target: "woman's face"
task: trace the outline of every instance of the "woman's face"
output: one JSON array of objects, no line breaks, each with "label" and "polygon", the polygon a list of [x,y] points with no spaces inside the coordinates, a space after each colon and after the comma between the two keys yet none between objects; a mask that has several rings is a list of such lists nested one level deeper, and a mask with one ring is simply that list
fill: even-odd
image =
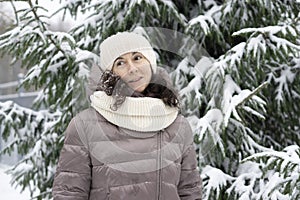
[{"label": "woman's face", "polygon": [[151,67],[149,62],[141,53],[137,52],[131,52],[122,55],[116,59],[113,65],[113,73],[121,77],[122,80],[130,87],[135,91],[139,92],[143,92],[150,82],[152,74]]}]

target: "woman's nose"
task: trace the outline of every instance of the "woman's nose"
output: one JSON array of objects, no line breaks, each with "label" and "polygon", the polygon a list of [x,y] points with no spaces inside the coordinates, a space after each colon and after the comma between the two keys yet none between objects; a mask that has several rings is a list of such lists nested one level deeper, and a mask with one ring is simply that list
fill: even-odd
[{"label": "woman's nose", "polygon": [[131,74],[137,72],[138,69],[137,68],[133,62],[131,61],[129,61],[128,64],[129,70],[127,71]]}]

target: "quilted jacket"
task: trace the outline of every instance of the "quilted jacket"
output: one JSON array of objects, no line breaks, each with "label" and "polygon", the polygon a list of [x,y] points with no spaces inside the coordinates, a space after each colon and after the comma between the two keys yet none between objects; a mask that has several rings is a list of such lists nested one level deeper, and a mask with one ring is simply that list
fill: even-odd
[{"label": "quilted jacket", "polygon": [[191,129],[186,119],[179,115],[175,121],[166,129],[156,132],[139,133],[126,129],[118,127],[110,123],[92,108],[83,111],[73,118],[68,127],[65,133],[65,140],[61,153],[53,185],[53,194],[54,200],[156,200],[197,200],[201,199],[201,181],[197,166],[195,150],[193,145]]},{"label": "quilted jacket", "polygon": [[[71,121],[65,133],[65,138],[63,147],[61,151],[56,173],[53,184],[53,194],[54,200],[201,200],[201,180],[197,165],[196,155],[193,142],[193,135],[189,124],[185,118],[179,114],[174,122],[169,126],[163,130],[151,132],[139,132],[119,127],[109,122],[93,108],[88,108],[75,116]],[[94,77],[90,81],[91,83],[90,90],[94,91],[99,74],[93,73]],[[163,78],[168,76],[165,71],[159,68],[159,73],[163,74]]]}]

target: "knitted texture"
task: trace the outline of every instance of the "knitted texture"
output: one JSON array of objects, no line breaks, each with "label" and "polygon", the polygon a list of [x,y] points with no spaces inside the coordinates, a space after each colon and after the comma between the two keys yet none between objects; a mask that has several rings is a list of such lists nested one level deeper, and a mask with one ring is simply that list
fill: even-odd
[{"label": "knitted texture", "polygon": [[176,119],[178,112],[178,108],[171,107],[166,105],[159,99],[147,97],[141,97],[137,98],[131,97],[126,97],[126,99],[120,108],[116,111],[111,110],[110,107],[114,102],[113,97],[107,95],[102,91],[97,91],[92,95],[90,96],[91,102],[91,106],[97,110],[100,114],[110,122],[118,126],[132,130],[137,131],[145,132],[156,131],[161,130],[167,127]]},{"label": "knitted texture", "polygon": [[112,69],[114,61],[120,56],[127,53],[132,52],[139,52],[143,54],[148,61],[149,61],[152,68],[153,73],[156,73],[156,70],[157,66],[155,53],[152,47],[148,41],[147,39],[142,36],[135,33],[129,32],[122,32],[111,36],[106,39],[101,43],[100,48],[100,66],[103,71]]}]

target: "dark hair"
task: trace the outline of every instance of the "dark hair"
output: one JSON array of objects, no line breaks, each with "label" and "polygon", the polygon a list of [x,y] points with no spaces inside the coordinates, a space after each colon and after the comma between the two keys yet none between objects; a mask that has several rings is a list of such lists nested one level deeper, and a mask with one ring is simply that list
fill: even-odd
[{"label": "dark hair", "polygon": [[115,100],[114,104],[110,106],[112,110],[117,110],[122,104],[125,100],[127,96],[134,97],[149,97],[161,99],[166,105],[173,107],[179,107],[179,103],[178,94],[175,89],[167,87],[167,82],[161,75],[157,74],[153,74],[150,82],[143,92],[137,92],[130,88],[120,77],[116,75],[111,71],[107,70],[102,75],[99,82],[98,82],[96,91],[103,91],[109,96],[113,96]]}]

